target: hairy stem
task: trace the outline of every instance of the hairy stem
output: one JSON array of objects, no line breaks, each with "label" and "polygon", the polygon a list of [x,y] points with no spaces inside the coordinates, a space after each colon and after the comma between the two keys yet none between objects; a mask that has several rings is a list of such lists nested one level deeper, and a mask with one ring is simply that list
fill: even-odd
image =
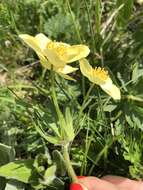
[{"label": "hairy stem", "polygon": [[[64,144],[62,147],[63,156],[64,158],[65,164],[69,177],[71,177],[72,181],[73,182],[77,182],[77,178],[71,163],[68,151],[69,144]],[[51,70],[51,80],[52,84],[51,87],[52,85],[51,93],[54,104],[58,117],[59,121],[61,120],[63,116],[60,110],[58,103],[56,94],[54,86],[54,72],[55,71]],[[65,138],[64,137],[64,133],[65,134],[62,128],[61,129],[61,137]]]},{"label": "hairy stem", "polygon": [[63,155],[65,163],[65,164],[69,177],[71,177],[72,181],[73,183],[74,181],[74,183],[78,181],[77,178],[77,177],[71,163],[68,151],[69,144],[65,145],[62,147],[62,149]]}]

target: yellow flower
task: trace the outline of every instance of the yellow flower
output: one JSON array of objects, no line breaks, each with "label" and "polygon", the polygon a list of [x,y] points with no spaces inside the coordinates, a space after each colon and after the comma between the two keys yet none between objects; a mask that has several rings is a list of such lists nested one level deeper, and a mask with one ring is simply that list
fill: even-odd
[{"label": "yellow flower", "polygon": [[[74,80],[73,78],[66,74],[69,74],[79,69],[77,68],[75,68],[68,65],[63,66],[65,67],[59,67],[53,66],[53,70],[59,74],[61,76],[66,79],[70,80]],[[41,54],[39,54],[37,53],[39,57],[40,61],[42,65],[42,66],[49,70],[52,68],[52,64]]]},{"label": "yellow flower", "polygon": [[111,79],[108,74],[108,70],[107,72],[104,68],[96,67],[94,70],[92,67],[88,62],[86,59],[81,59],[80,62],[80,69],[83,75],[87,77],[90,81],[98,85],[108,94],[114,99],[121,99],[121,96],[120,89],[113,84]]},{"label": "yellow flower", "polygon": [[141,6],[143,4],[143,0],[137,0],[137,4],[138,2]]},{"label": "yellow flower", "polygon": [[50,69],[52,64],[54,70],[65,78],[71,79],[73,79],[66,74],[68,74],[78,69],[67,65],[67,63],[70,63],[82,59],[80,58],[84,58],[89,54],[89,50],[90,51],[88,47],[84,45],[74,45],[72,46],[68,44],[60,42],[53,41],[45,36],[43,33],[38,34],[34,37],[27,34],[22,34],[18,36],[23,39],[25,43],[29,45],[37,54],[39,58],[41,63],[45,68]]}]

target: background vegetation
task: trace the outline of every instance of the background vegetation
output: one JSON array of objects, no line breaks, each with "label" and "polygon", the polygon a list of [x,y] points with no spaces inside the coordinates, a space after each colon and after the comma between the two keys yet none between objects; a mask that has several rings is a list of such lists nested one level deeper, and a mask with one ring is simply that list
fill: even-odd
[{"label": "background vegetation", "polygon": [[[73,75],[77,82],[67,81],[56,75],[56,89],[60,106],[64,113],[65,105],[70,108],[72,115],[75,127],[79,132],[71,146],[70,153],[74,168],[75,168],[77,175],[94,175],[99,177],[108,174],[119,175],[139,179],[143,178],[143,78],[143,9],[142,5],[132,0],[113,0],[109,1],[103,0],[79,0],[2,0],[0,3],[0,118],[0,166],[0,189],[4,189],[8,190],[12,189],[68,189],[69,179],[65,171],[62,158],[59,147],[55,147],[44,140],[35,129],[35,125],[42,126],[47,133],[52,133],[51,128],[55,126],[57,121],[56,113],[50,95],[50,81],[49,72],[44,70],[41,66],[35,53],[23,43],[19,39],[18,34],[25,33],[33,35],[41,32],[54,40],[66,42],[72,44],[86,44],[90,47],[91,51],[89,56],[90,62],[93,66],[103,66],[107,68],[115,84],[121,89],[122,97],[121,101],[114,101],[97,86],[91,92],[86,102],[82,104],[90,84],[90,82],[81,77],[80,70]],[[12,165],[4,165],[15,160],[18,160]],[[83,107],[83,111],[80,116],[81,104]],[[57,170],[55,168],[53,164],[56,164]]]}]

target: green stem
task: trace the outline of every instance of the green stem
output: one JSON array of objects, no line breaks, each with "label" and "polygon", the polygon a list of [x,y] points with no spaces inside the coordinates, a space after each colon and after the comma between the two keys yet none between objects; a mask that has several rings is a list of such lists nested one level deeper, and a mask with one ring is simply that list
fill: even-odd
[{"label": "green stem", "polygon": [[139,97],[131,95],[127,95],[126,98],[129,100],[138,101],[139,102],[143,102],[143,99]]},{"label": "green stem", "polygon": [[[63,145],[62,152],[63,150],[63,156],[65,161],[65,165],[69,176],[71,177],[72,181],[73,182],[77,182],[77,178],[71,163],[68,151],[69,144],[65,144],[67,145]],[[51,70],[51,81],[52,83],[51,87],[52,85],[51,89],[52,87],[51,94],[52,92],[52,97],[54,104],[58,117],[59,121],[60,121],[63,116],[60,110],[58,103],[56,94],[54,86],[54,72],[55,71]],[[61,127],[61,136],[64,137],[64,132]]]},{"label": "green stem", "polygon": [[88,22],[90,30],[92,42],[92,45],[93,53],[95,53],[95,37],[94,39],[95,33],[93,29],[92,22],[91,24],[92,19],[90,15],[90,11],[88,5],[87,0],[84,0],[85,8],[86,6],[87,16]]},{"label": "green stem", "polygon": [[82,113],[85,108],[85,103],[86,103],[93,88],[95,84],[91,84],[91,85],[88,90],[84,98],[84,100],[81,106],[79,113],[78,119],[79,119]]},{"label": "green stem", "polygon": [[71,177],[72,181],[72,182],[76,183],[78,180],[74,170],[71,163],[68,151],[69,144],[65,145],[64,145],[62,150],[65,163],[66,168],[69,176]]},{"label": "green stem", "polygon": [[54,85],[55,81],[53,80],[55,80],[54,76],[54,72],[55,71],[51,70],[51,93],[55,108],[59,119],[60,119],[61,115],[61,112],[59,107],[57,98]]},{"label": "green stem", "polygon": [[[58,118],[60,124],[63,123],[61,121],[63,118],[63,114],[62,114],[60,109],[59,106],[56,93],[55,88],[55,74],[52,68],[51,71],[51,96],[53,100],[53,101],[56,111]],[[60,129],[61,140],[62,139],[64,139],[65,135],[64,128],[63,130],[62,125],[59,126],[61,126]]]},{"label": "green stem", "polygon": [[82,74],[82,89],[83,97],[85,97],[85,78]]},{"label": "green stem", "polygon": [[87,101],[92,90],[95,84],[94,83],[92,84],[91,85],[86,94],[84,98],[84,100],[81,107],[80,112],[79,116],[80,114],[81,116],[81,114],[85,108],[85,106],[84,108],[85,104]]},{"label": "green stem", "polygon": [[94,83],[92,84],[91,85],[88,90],[84,98],[84,100],[81,106],[78,116],[77,120],[76,125],[77,126],[75,132],[76,130],[76,135],[80,130],[79,125],[79,121],[84,109],[85,109],[85,105],[93,88],[95,84]]},{"label": "green stem", "polygon": [[72,11],[69,0],[65,1],[67,2],[67,5],[71,15],[73,21],[73,25],[74,25],[77,36],[80,43],[82,43],[82,40],[80,34],[79,27],[77,26],[76,21],[72,12]]}]

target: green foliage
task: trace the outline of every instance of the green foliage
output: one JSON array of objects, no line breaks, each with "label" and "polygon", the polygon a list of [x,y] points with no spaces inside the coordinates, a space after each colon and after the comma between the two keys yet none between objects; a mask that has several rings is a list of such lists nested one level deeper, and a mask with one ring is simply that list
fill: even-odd
[{"label": "green foliage", "polygon": [[0,164],[2,165],[9,162],[14,160],[15,156],[15,152],[13,148],[9,146],[5,145],[1,143],[0,144],[0,155],[1,153]]},{"label": "green foliage", "polygon": [[32,180],[32,176],[31,173],[33,169],[33,160],[19,160],[21,161],[17,161],[11,162],[7,164],[0,167],[0,175],[9,179],[15,179],[22,182],[27,183]]},{"label": "green foliage", "polygon": [[63,157],[59,151],[58,150],[54,150],[52,153],[54,162],[56,163],[57,169],[57,173],[62,176],[66,175],[65,174],[66,169],[65,166]]},{"label": "green foliage", "polygon": [[[59,145],[71,141],[70,153],[73,165],[76,171],[77,175],[91,175],[102,176],[108,174],[119,175],[137,179],[142,179],[143,175],[143,149],[142,145],[143,141],[143,63],[142,59],[143,53],[143,18],[142,6],[132,0],[125,1],[121,0],[104,1],[102,0],[83,0],[79,1],[65,0],[1,0],[0,5],[0,104],[0,184],[0,190],[4,190],[12,189],[16,190],[33,189],[46,189],[50,190],[59,189],[69,189],[65,186],[69,181],[60,149]],[[121,90],[122,97],[121,101],[114,101],[97,86],[93,87],[86,98],[86,94],[91,85],[89,81],[81,77],[80,71],[75,72],[72,77],[76,79],[76,82],[67,81],[56,74],[55,79],[55,88],[58,104],[61,111],[61,118],[58,118],[51,96],[51,83],[50,72],[43,69],[39,63],[37,57],[31,49],[27,48],[18,38],[18,34],[23,33],[34,35],[41,32],[54,40],[66,42],[70,44],[77,44],[81,43],[89,46],[91,50],[89,57],[88,57],[93,67],[98,66],[107,68],[111,77],[114,82]],[[78,67],[78,63],[73,63]],[[64,129],[61,133],[61,127]]]},{"label": "green foliage", "polygon": [[8,189],[13,190],[24,190],[24,184],[15,180],[9,180],[5,187],[5,190],[10,190]]},{"label": "green foliage", "polygon": [[123,3],[123,6],[118,17],[117,21],[120,27],[121,26],[125,26],[128,22],[130,18],[132,15],[133,8],[134,4],[134,1],[132,0],[126,0],[128,1],[121,0],[117,0],[117,7],[121,6]]},{"label": "green foliage", "polygon": [[[72,19],[70,14],[69,13],[65,14],[61,13],[59,13],[54,16],[53,16],[45,22],[44,29],[45,33],[51,38],[56,39],[64,38],[65,39],[73,38],[72,37],[74,29],[72,22]],[[66,34],[65,32],[66,30]]]}]

